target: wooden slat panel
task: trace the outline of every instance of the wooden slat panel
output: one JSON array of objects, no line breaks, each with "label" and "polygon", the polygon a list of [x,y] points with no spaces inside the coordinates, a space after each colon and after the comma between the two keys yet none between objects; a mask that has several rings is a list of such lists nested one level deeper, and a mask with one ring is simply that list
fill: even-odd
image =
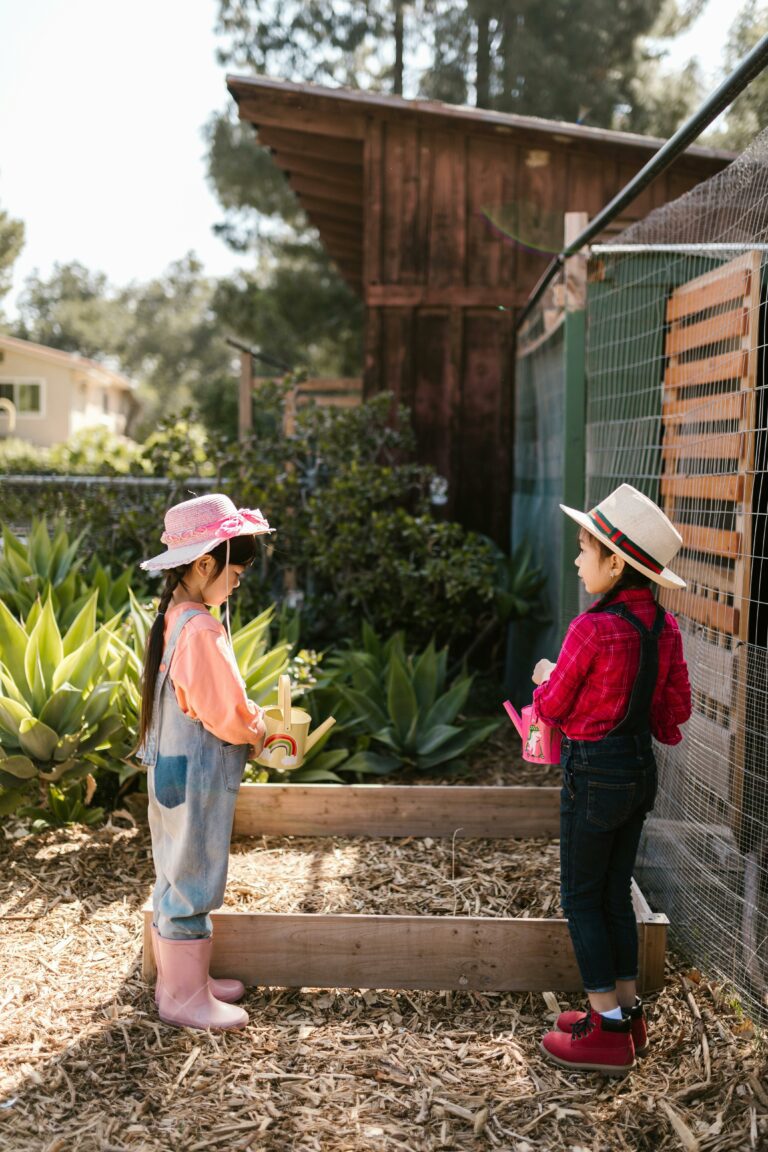
[{"label": "wooden slat panel", "polygon": [[665,374],[664,382],[667,387],[682,387],[740,379],[744,379],[747,375],[749,363],[749,355],[747,350],[738,350],[686,363],[670,365]]},{"label": "wooden slat panel", "polygon": [[[675,290],[667,304],[667,320],[671,322],[732,300],[740,299],[749,294],[751,286],[751,273],[749,269],[739,269],[720,276],[710,273]],[[700,282],[706,279],[705,283]]]},{"label": "wooden slat panel", "polygon": [[[221,910],[212,914],[214,943],[210,973],[241,979],[247,985],[282,987],[383,988],[483,991],[519,991],[576,990],[582,987],[565,919],[498,919],[467,917],[333,915],[316,914],[248,914]],[[640,986],[647,991],[659,986],[658,952],[666,934],[666,917],[648,918],[643,911],[638,927],[641,963]],[[152,911],[145,908],[143,974],[149,980],[155,973],[150,938]]]},{"label": "wooden slat panel", "polygon": [[694,595],[687,590],[676,591],[671,595],[666,591],[660,595],[660,602],[671,611],[679,613],[713,630],[722,632],[728,635],[737,635],[739,628],[739,613],[738,609],[707,598]]},{"label": "wooden slat panel", "polygon": [[680,421],[699,425],[728,419],[739,420],[744,415],[747,393],[742,391],[735,391],[682,400],[665,400],[662,411],[666,424],[673,427]]},{"label": "wooden slat panel", "polygon": [[736,469],[745,452],[748,437],[746,431],[730,433],[703,435],[693,432],[692,434],[679,436],[665,435],[662,448],[662,456],[665,460],[669,459],[726,460],[731,461]]},{"label": "wooden slat panel", "polygon": [[234,834],[241,836],[279,835],[408,836],[440,836],[466,838],[512,838],[557,837],[559,829],[559,788],[535,787],[411,786],[379,785],[303,785],[258,784],[241,786],[235,813]]},{"label": "wooden slat panel", "polygon": [[686,548],[692,551],[698,551],[723,557],[736,558],[742,553],[742,540],[740,532],[721,530],[698,525],[684,525],[676,524],[677,529],[683,536]]},{"label": "wooden slat panel", "polygon": [[662,495],[701,500],[741,501],[743,497],[744,487],[744,477],[741,473],[728,475],[688,476],[662,475],[660,483]]},{"label": "wooden slat panel", "polygon": [[745,307],[738,307],[727,312],[721,313],[699,322],[685,327],[677,325],[667,334],[666,345],[666,355],[673,355],[714,344],[724,340],[741,337],[748,331],[749,313]]},{"label": "wooden slat panel", "polygon": [[715,590],[720,594],[734,591],[733,570],[725,565],[719,565],[715,562],[709,563],[682,554],[674,559],[674,569],[686,582],[696,584],[702,588]]}]

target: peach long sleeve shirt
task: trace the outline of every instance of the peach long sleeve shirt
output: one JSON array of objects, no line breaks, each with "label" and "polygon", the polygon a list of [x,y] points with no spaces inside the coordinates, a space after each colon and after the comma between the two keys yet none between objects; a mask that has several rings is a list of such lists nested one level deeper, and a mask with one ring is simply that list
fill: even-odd
[{"label": "peach long sleeve shirt", "polygon": [[183,602],[172,606],[165,612],[164,637],[166,644],[180,614],[194,607],[199,611],[184,626],[178,638],[171,662],[170,675],[179,706],[186,715],[199,720],[208,731],[225,742],[238,745],[249,744],[261,749],[264,729],[259,727],[263,710],[247,697],[246,689],[224,626],[202,606],[193,602]]}]

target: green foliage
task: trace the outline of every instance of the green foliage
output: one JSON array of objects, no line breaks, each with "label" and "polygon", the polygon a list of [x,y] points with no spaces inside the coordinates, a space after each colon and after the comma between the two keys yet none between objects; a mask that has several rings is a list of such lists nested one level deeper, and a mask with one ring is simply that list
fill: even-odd
[{"label": "green foliage", "polygon": [[500,725],[498,720],[467,719],[463,716],[473,679],[464,672],[451,680],[447,668],[447,649],[437,650],[432,641],[419,653],[408,653],[402,631],[383,642],[369,626],[363,626],[362,648],[343,651],[328,660],[328,667],[311,696],[313,710],[317,716],[334,715],[338,721],[330,742],[351,751],[349,756],[336,762],[334,771],[357,777],[389,775],[397,769],[422,773],[437,769],[457,770],[461,765],[461,758],[487,738]]},{"label": "green foliage", "polygon": [[74,824],[84,824],[90,826],[97,824],[104,818],[104,808],[90,806],[89,793],[93,786],[90,781],[74,783],[66,791],[53,784],[49,785],[46,794],[46,804],[42,806],[25,806],[20,808],[17,814],[28,821],[32,832],[39,832],[51,827],[61,827]]},{"label": "green foliage", "polygon": [[[726,112],[724,129],[705,141],[719,146],[739,150],[746,148],[763,129],[768,121],[768,75],[764,68],[734,101]],[[768,5],[757,0],[748,0],[741,7],[728,33],[725,57],[725,72],[730,73],[768,32]]]},{"label": "green foliage", "polygon": [[50,597],[57,620],[61,627],[67,628],[81,611],[95,589],[97,593],[97,619],[107,621],[126,610],[128,603],[130,571],[124,571],[116,578],[94,556],[86,566],[81,548],[82,534],[72,539],[62,523],[55,524],[52,536],[44,518],[33,521],[26,543],[14,535],[6,525],[2,526],[2,551],[0,555],[0,597],[20,619],[28,621],[37,603]]},{"label": "green foliage", "polygon": [[0,208],[0,297],[6,294],[10,287],[12,270],[13,266],[23,247],[25,230],[22,222],[11,217],[4,210]]},{"label": "green foliage", "polygon": [[63,791],[92,773],[95,767],[108,767],[126,753],[129,737],[120,704],[126,661],[118,650],[113,633],[106,626],[97,626],[96,607],[99,592],[94,591],[63,635],[56,621],[51,596],[36,602],[23,625],[0,599],[0,816],[34,800],[53,783]]}]

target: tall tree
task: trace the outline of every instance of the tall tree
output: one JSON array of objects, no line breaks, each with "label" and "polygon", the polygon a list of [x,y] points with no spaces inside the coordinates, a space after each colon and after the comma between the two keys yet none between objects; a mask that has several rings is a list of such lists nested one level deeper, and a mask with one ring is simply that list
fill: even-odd
[{"label": "tall tree", "polygon": [[4,210],[0,207],[0,298],[9,292],[13,266],[23,247],[24,239],[24,226],[22,222],[13,218]]},{"label": "tall tree", "polygon": [[15,325],[15,335],[52,347],[97,359],[104,359],[117,356],[124,341],[128,318],[117,296],[103,273],[90,271],[77,261],[65,264],[55,264],[50,276],[45,278],[36,273],[27,278],[18,303],[18,319]]},{"label": "tall tree", "polygon": [[[724,127],[713,141],[723,146],[739,150],[748,146],[758,133],[768,125],[768,72],[762,71],[733,103],[726,114]],[[752,0],[747,0],[731,27],[726,44],[725,60],[726,70],[731,72],[768,31],[768,5]]]}]

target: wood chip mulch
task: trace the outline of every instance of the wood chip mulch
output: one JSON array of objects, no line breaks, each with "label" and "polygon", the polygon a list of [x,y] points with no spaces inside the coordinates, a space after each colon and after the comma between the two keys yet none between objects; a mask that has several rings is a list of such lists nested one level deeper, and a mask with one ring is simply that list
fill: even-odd
[{"label": "wood chip mulch", "polygon": [[[216,1034],[174,1029],[160,1023],[140,974],[141,910],[153,883],[148,833],[126,813],[98,829],[69,828],[34,836],[0,837],[0,1152],[218,1152],[307,1152],[480,1150],[594,1152],[685,1149],[689,1152],[720,1152],[768,1148],[768,1062],[761,1032],[707,976],[670,959],[666,989],[650,1002],[652,1050],[623,1081],[565,1071],[547,1063],[538,1048],[539,1037],[569,1000],[556,994],[488,994],[311,989],[250,989],[244,1003],[252,1022],[243,1034]],[[382,841],[363,859],[360,842],[325,841],[323,883],[315,887],[316,910],[382,910],[378,901],[390,901],[390,911],[503,915],[542,914],[541,902],[556,891],[556,846],[415,840]],[[316,869],[320,842],[273,838],[234,845],[228,903],[284,910],[290,870]],[[293,888],[306,892],[309,886],[293,873]],[[273,890],[261,881],[269,871]]]}]

